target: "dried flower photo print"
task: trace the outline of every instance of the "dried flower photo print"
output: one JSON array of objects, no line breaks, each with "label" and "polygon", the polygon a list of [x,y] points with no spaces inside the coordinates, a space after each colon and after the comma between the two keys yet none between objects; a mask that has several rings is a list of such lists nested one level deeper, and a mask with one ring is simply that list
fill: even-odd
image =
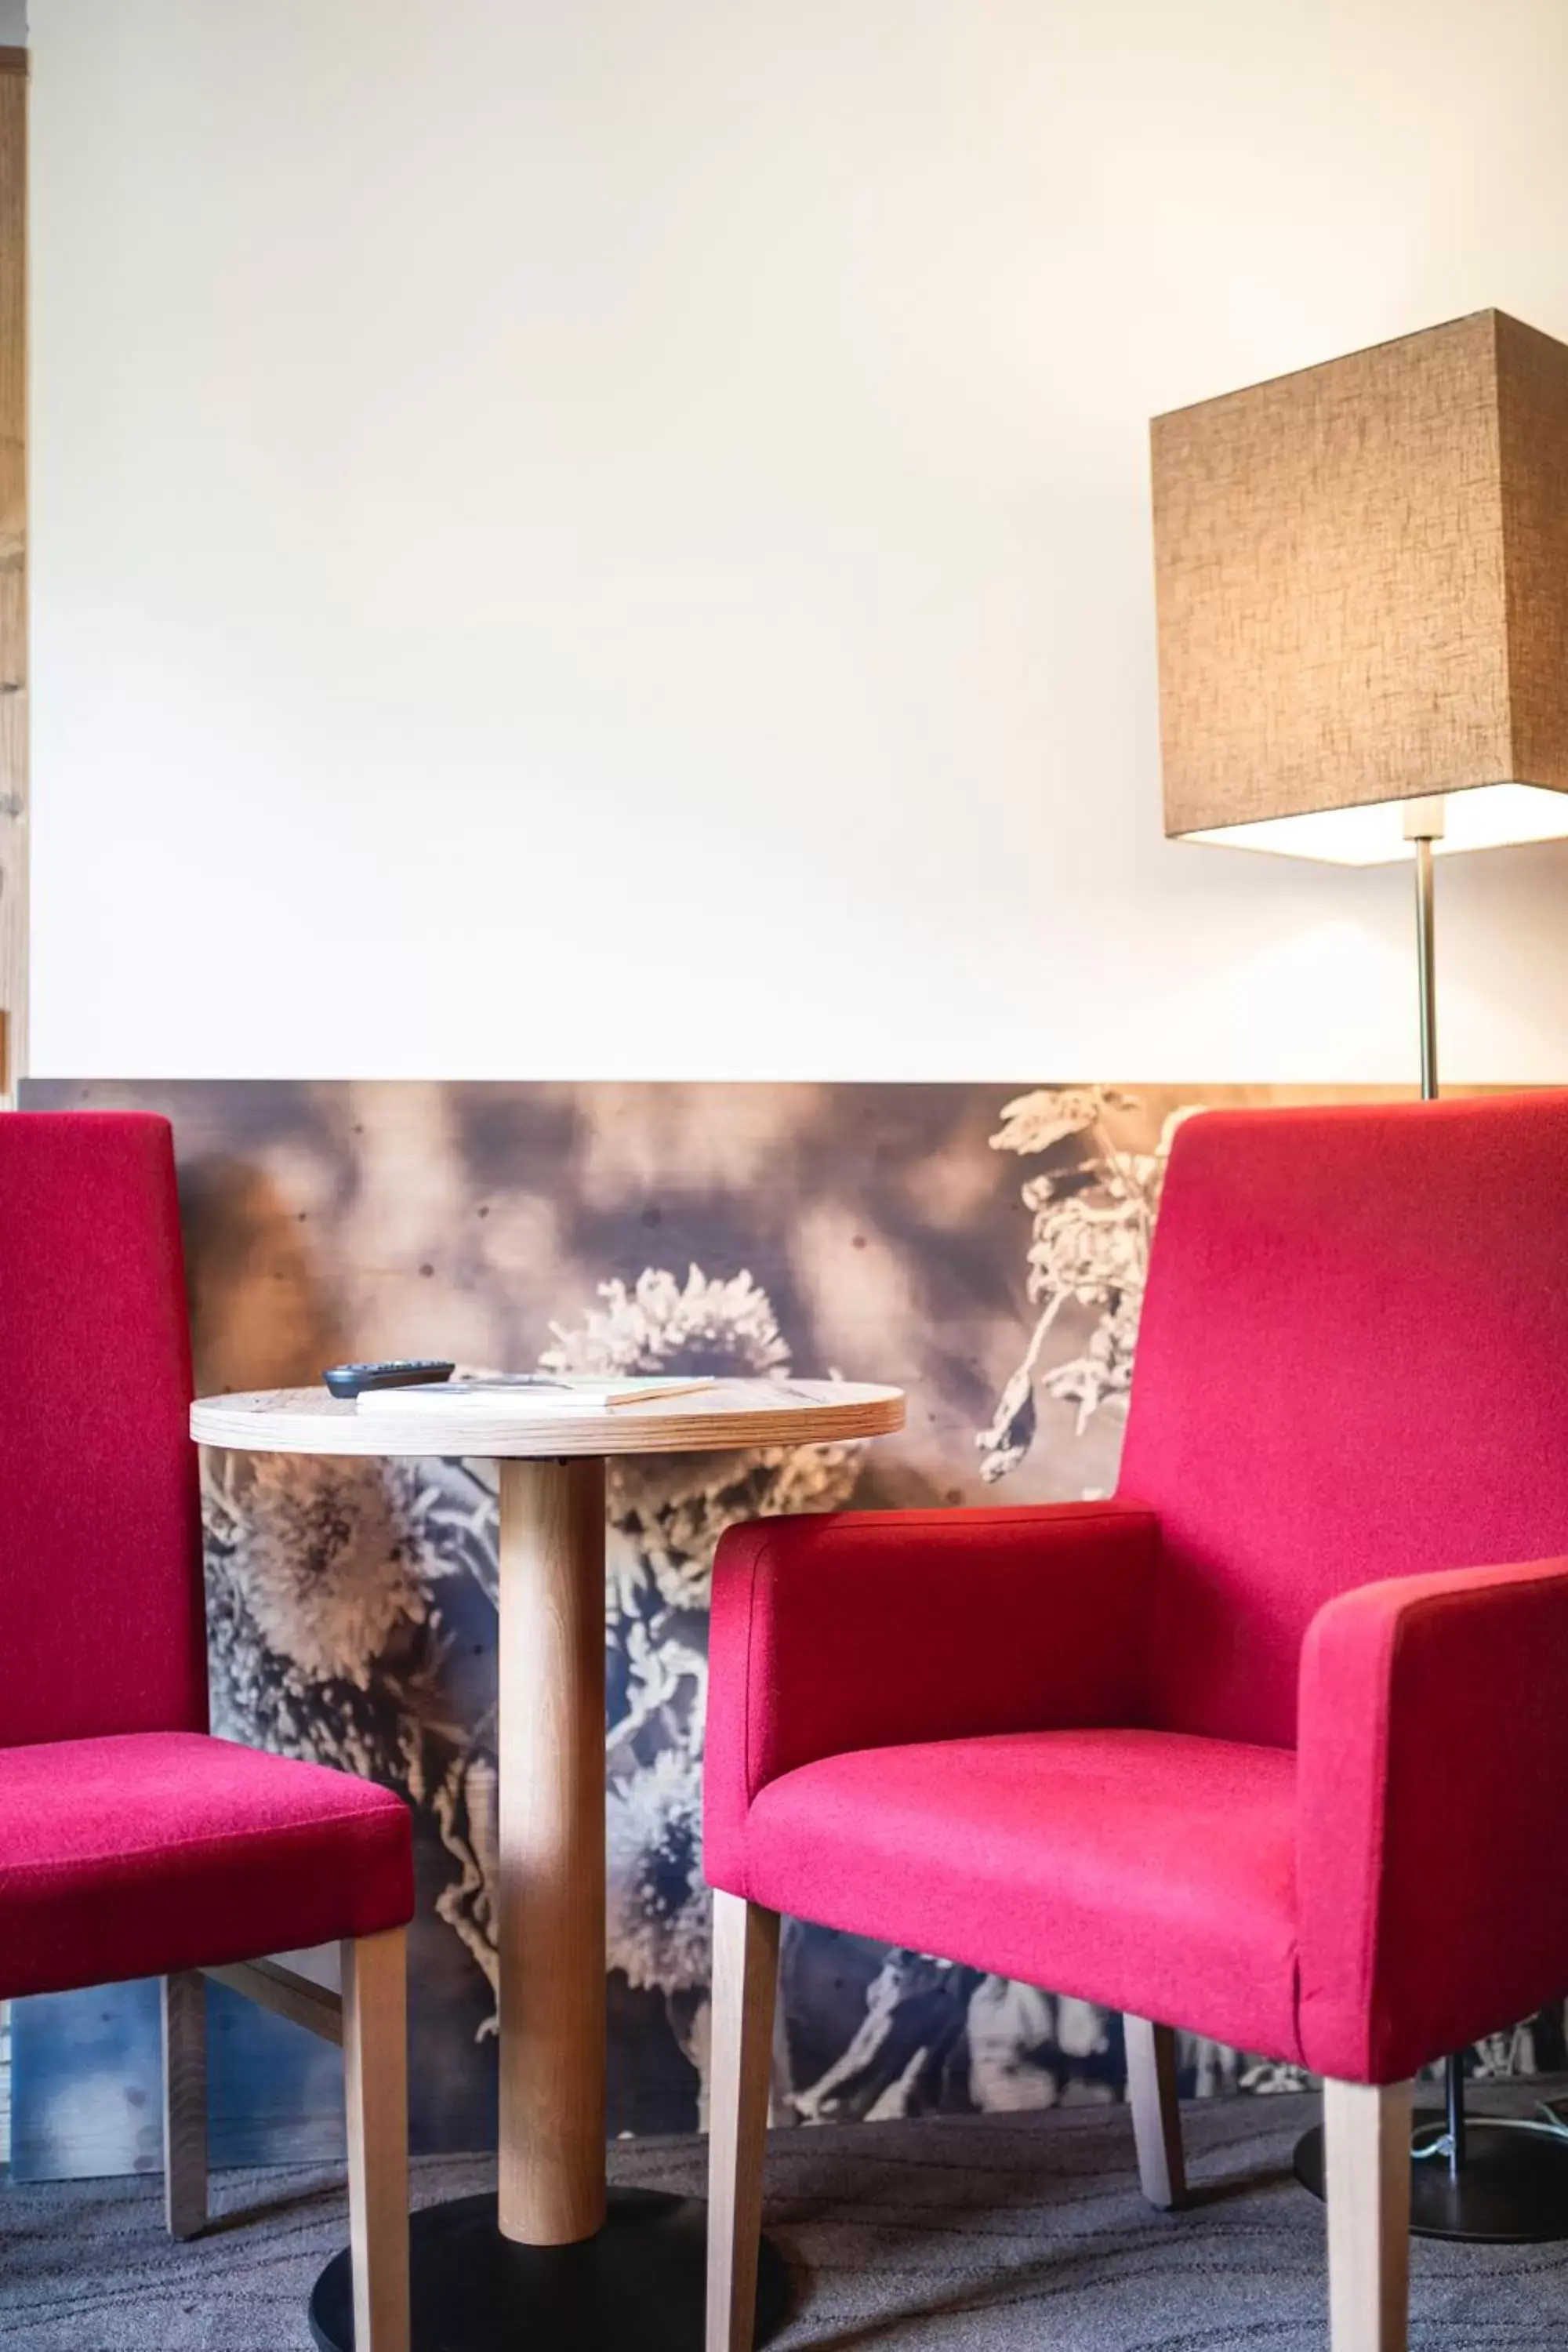
[{"label": "dried flower photo print", "polygon": [[[310,1382],[334,1360],[445,1355],[466,1368],[711,1372],[890,1381],[910,1392],[905,1434],[873,1444],[614,1462],[608,1478],[606,1613],[611,2132],[678,2131],[705,2120],[710,1922],[700,1848],[709,1579],[715,1543],[735,1523],[787,1512],[1076,1498],[1114,1486],[1148,1256],[1172,1134],[1211,1104],[1283,1099],[1264,1089],[1088,1086],[45,1085],[28,1089],[34,1107],[138,1106],[172,1117],[180,1164],[198,1387],[205,1391]],[[415,2145],[431,2149],[485,2146],[495,2126],[496,1493],[486,1462],[375,1462],[207,1454],[203,1467],[214,1728],[247,1742],[363,1772],[403,1791],[415,1811],[421,1903],[412,1944]],[[786,1928],[772,2107],[777,2123],[1110,2099],[1121,2095],[1121,2021],[1081,2001],[793,1922]],[[15,2154],[23,2175],[155,2164],[145,2117],[156,2102],[155,2007],[146,1988],[17,2005]],[[215,2001],[215,2156],[228,2162],[321,2153],[340,2129],[331,2074],[274,2020]],[[1195,2040],[1186,2044],[1187,2088],[1268,2087],[1285,2073]],[[1489,2070],[1563,2063],[1561,2019],[1543,2017],[1478,2059]]]}]

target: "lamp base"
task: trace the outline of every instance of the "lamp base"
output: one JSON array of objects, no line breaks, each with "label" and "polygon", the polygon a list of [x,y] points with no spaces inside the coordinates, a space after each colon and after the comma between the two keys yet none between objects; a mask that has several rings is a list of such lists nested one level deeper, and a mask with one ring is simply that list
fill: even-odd
[{"label": "lamp base", "polygon": [[[1411,2229],[1414,2235],[1472,2242],[1530,2243],[1568,2240],[1568,2137],[1549,2124],[1468,2117],[1465,2126],[1465,2158],[1460,2170],[1451,2171],[1446,2153],[1447,2119],[1440,2112],[1418,2112],[1412,2138]],[[1321,2126],[1305,2135],[1296,2147],[1293,2168],[1297,2179],[1321,2200],[1325,2196],[1324,2135]]]},{"label": "lamp base", "polygon": [[[511,2242],[499,2232],[495,2194],[474,2196],[420,2210],[410,2220],[412,2352],[700,2352],[704,2340],[707,2205],[701,2200],[635,2189],[612,2189],[605,2227],[595,2238],[568,2246],[542,2248]],[[310,2329],[320,2352],[354,2352],[351,2258],[346,2249],[332,2259],[318,2279],[310,2305]],[[788,2274],[778,2251],[763,2237],[760,2250],[755,2342],[763,2345],[784,2322],[790,2296]]]}]

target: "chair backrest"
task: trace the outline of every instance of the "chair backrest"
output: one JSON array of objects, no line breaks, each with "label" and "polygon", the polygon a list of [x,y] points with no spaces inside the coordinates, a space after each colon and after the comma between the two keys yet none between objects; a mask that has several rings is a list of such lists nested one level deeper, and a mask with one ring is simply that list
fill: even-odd
[{"label": "chair backrest", "polygon": [[187,1434],[190,1357],[171,1132],[165,1120],[134,1114],[0,1113],[0,1746],[152,1729],[205,1728],[206,1698],[195,1453]]},{"label": "chair backrest", "polygon": [[1367,1581],[1408,1573],[1568,1555],[1568,1093],[1545,1093],[1446,1103],[1198,1114],[1178,1130],[1166,1175],[1141,1329],[1120,1491],[1160,1513],[1163,1557],[1155,1610],[1153,1719],[1166,1727],[1281,1745],[1294,1743],[1299,1653],[1310,1619],[1329,1598]]}]

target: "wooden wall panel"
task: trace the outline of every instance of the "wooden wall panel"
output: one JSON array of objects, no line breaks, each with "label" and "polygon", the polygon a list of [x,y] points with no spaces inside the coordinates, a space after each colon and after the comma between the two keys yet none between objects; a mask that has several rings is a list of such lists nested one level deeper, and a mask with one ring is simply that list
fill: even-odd
[{"label": "wooden wall panel", "polygon": [[26,50],[0,48],[0,1089],[9,1088],[26,1064],[27,941],[26,292],[26,172],[27,80]]}]

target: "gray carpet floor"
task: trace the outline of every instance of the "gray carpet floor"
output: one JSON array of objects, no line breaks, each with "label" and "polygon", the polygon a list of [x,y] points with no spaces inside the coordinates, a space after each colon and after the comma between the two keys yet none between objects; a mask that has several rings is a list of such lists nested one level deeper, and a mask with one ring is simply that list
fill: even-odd
[{"label": "gray carpet floor", "polygon": [[[1289,2178],[1289,2150],[1317,2103],[1294,2096],[1204,2103],[1184,2111],[1195,2210],[1173,2218],[1153,2214],[1137,2196],[1128,2117],[1120,2108],[786,2131],[771,2138],[767,2221],[793,2270],[796,2301],[780,2352],[1323,2352],[1326,2311],[1322,2212]],[[200,2242],[176,2246],[162,2234],[158,2182],[117,2180],[0,2189],[0,2346],[34,2352],[307,2352],[305,2303],[317,2270],[345,2237],[341,2177],[327,2171],[216,2175],[214,2226]],[[1495,2352],[1568,2342],[1568,2245],[1485,2250],[1415,2242],[1411,2343],[1427,2352]],[[703,2144],[686,2139],[617,2144],[612,2175],[628,2185],[700,2190]],[[493,2168],[474,2159],[436,2159],[416,2167],[417,2202],[493,2186]],[[1522,2113],[1526,2101],[1483,2096],[1480,2105]]]}]

